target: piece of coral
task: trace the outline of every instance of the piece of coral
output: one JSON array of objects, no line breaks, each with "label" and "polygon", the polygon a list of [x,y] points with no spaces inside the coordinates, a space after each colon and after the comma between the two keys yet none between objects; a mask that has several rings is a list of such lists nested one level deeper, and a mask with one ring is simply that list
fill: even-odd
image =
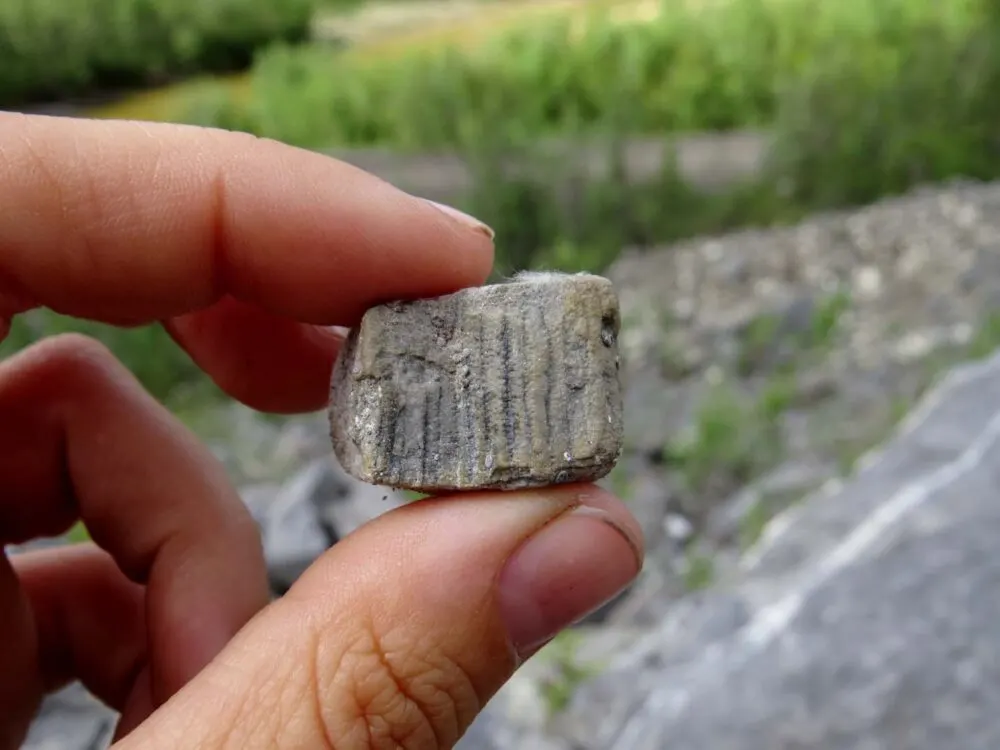
[{"label": "piece of coral", "polygon": [[622,449],[623,428],[618,343],[620,324],[618,300],[610,280],[589,274],[524,273],[505,283],[467,289],[438,298],[385,304],[370,309],[345,343],[334,369],[330,407],[331,435],[335,454],[346,471],[365,482],[425,492],[485,489],[510,489],[595,480],[611,471]]}]

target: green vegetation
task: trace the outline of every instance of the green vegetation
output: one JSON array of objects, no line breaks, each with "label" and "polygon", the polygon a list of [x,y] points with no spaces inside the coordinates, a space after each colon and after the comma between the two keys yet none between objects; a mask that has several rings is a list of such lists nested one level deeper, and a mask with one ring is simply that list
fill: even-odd
[{"label": "green vegetation", "polygon": [[67,534],[66,537],[69,542],[76,544],[90,541],[90,537],[86,528],[82,522],[77,522],[70,530]]},{"label": "green vegetation", "polygon": [[725,492],[730,488],[744,484],[757,476],[781,455],[781,439],[780,418],[791,401],[794,389],[783,380],[777,380],[765,388],[758,401],[752,401],[726,382],[711,387],[701,400],[696,414],[693,433],[685,438],[677,440],[665,448],[669,463],[681,472],[687,490],[694,494],[702,494],[720,488]]},{"label": "green vegetation", "polygon": [[0,0],[0,105],[89,92],[97,88],[147,85],[198,72],[232,70],[250,65],[255,51],[277,41],[291,43],[305,40],[317,2],[311,0],[89,0]]},{"label": "green vegetation", "polygon": [[814,0],[735,0],[687,3],[664,0],[654,20],[615,21],[608,10],[551,17],[510,29],[468,47],[459,41],[431,50],[420,48],[387,56],[333,55],[327,47],[276,45],[261,54],[253,69],[250,96],[236,99],[220,88],[214,106],[204,104],[180,117],[242,129],[306,147],[382,145],[402,149],[452,148],[494,138],[497,122],[510,142],[527,143],[546,135],[563,135],[627,125],[630,132],[658,133],[771,125],[777,116],[783,88],[809,74],[815,60],[841,56],[864,68],[864,84],[877,86],[893,77],[905,64],[926,29],[950,41],[964,36],[977,20],[973,0],[905,0],[818,2]]},{"label": "green vegetation", "polygon": [[975,332],[969,344],[967,353],[970,358],[979,359],[986,357],[1000,347],[1000,311],[995,311],[982,322]]},{"label": "green vegetation", "polygon": [[[736,363],[736,370],[740,375],[749,376],[768,369],[786,370],[791,364],[783,355],[793,353],[800,359],[805,355],[822,355],[832,344],[839,329],[841,317],[850,306],[850,296],[842,290],[816,300],[809,318],[803,326],[784,321],[781,315],[773,312],[766,312],[749,321],[740,338],[740,345]],[[784,346],[788,352],[779,351]]]},{"label": "green vegetation", "polygon": [[773,512],[768,503],[766,498],[760,498],[751,506],[741,520],[739,537],[740,549],[749,550],[762,538],[773,516]]},{"label": "green vegetation", "polygon": [[553,674],[540,685],[550,715],[556,714],[566,708],[579,685],[600,671],[600,664],[583,664],[579,656],[580,635],[572,629],[560,633],[549,643],[539,655],[552,666]]},{"label": "green vegetation", "polygon": [[820,300],[816,307],[810,322],[810,327],[803,342],[808,348],[819,349],[824,349],[831,344],[838,330],[841,317],[849,308],[851,300],[849,295],[842,291],[830,295]]},{"label": "green vegetation", "polygon": [[[366,126],[360,130],[323,130],[331,140],[376,143],[391,137],[400,149],[428,144],[421,131],[454,129],[450,137],[474,168],[474,189],[462,206],[498,230],[498,272],[503,273],[530,266],[600,270],[624,247],[641,247],[738,228],[791,222],[818,210],[856,205],[901,192],[918,184],[955,178],[990,179],[1000,175],[1000,155],[993,132],[1000,117],[1000,102],[993,94],[1000,84],[1000,64],[993,26],[975,21],[982,9],[970,3],[929,4],[914,0],[876,4],[849,2],[835,5],[796,0],[778,4],[753,0],[729,0],[742,12],[718,15],[707,11],[702,21],[738,34],[742,18],[750,30],[772,22],[774,44],[763,45],[770,51],[792,48],[787,63],[754,64],[774,71],[767,107],[733,107],[731,119],[715,119],[704,102],[713,101],[717,91],[746,90],[727,79],[705,78],[702,64],[685,69],[679,56],[660,87],[628,89],[630,84],[594,86],[608,97],[591,118],[559,119],[558,113],[574,108],[546,98],[546,106],[520,104],[485,75],[477,86],[476,106],[459,113],[459,94],[449,94],[447,70],[438,79],[438,97],[423,112],[397,116],[406,133]],[[770,122],[773,146],[760,178],[718,193],[703,194],[684,181],[670,160],[651,179],[633,180],[624,166],[624,145],[631,135],[657,125],[669,141],[671,128],[751,125]],[[606,146],[611,168],[602,179],[584,178],[584,168],[529,141],[552,128],[579,135],[590,122],[602,135],[592,136]],[[846,301],[834,299],[809,334],[821,349]],[[323,95],[312,92],[307,65],[300,77],[316,118],[354,111],[347,105],[322,112]],[[613,28],[605,33],[640,40],[673,23],[664,20],[643,26]],[[728,54],[757,48],[735,36],[723,44],[715,33],[705,49]],[[280,125],[257,127],[247,109],[227,125],[281,137]],[[265,83],[248,105],[290,119],[293,106],[269,107]],[[686,119],[651,119],[660,92]],[[688,86],[684,98],[667,84],[686,75],[699,79],[703,88]],[[311,141],[308,113],[301,115],[291,140]],[[374,97],[381,116],[390,117],[395,105],[383,92]],[[599,80],[603,66],[576,61]],[[756,66],[733,65],[733,76],[743,75]],[[632,70],[612,57],[607,70]],[[291,97],[295,82],[287,81],[277,87]],[[525,101],[533,101],[534,90],[523,82]],[[421,117],[442,123],[436,130],[421,122]],[[682,35],[685,44],[694,44],[701,36]],[[545,125],[539,112],[557,113]],[[529,165],[511,175],[510,164]],[[530,68],[528,55],[517,65]],[[754,39],[764,32],[747,31]]]},{"label": "green vegetation", "polygon": [[748,375],[752,373],[758,368],[758,364],[767,356],[780,332],[781,322],[780,317],[774,313],[764,313],[751,320],[743,333],[737,363],[737,371],[742,375]]},{"label": "green vegetation", "polygon": [[684,562],[683,582],[687,591],[692,592],[703,590],[712,585],[716,578],[716,568],[714,559],[708,552],[691,551],[686,556]]},{"label": "green vegetation", "polygon": [[797,394],[797,384],[794,372],[780,372],[775,374],[765,383],[758,396],[755,412],[758,419],[765,425],[775,425],[784,413],[788,411],[792,406]]},{"label": "green vegetation", "polygon": [[[916,399],[920,398],[957,364],[987,357],[1000,350],[1000,310],[995,310],[981,319],[966,343],[943,346],[935,350],[922,360],[919,384],[906,396],[899,394],[875,414],[873,424],[858,437],[832,442],[840,475],[845,477],[853,474],[860,459],[874,447],[889,439]],[[817,421],[822,422],[824,417],[819,413]]]},{"label": "green vegetation", "polygon": [[630,473],[623,463],[617,463],[604,480],[609,489],[619,498],[626,501],[630,500],[634,494]]}]

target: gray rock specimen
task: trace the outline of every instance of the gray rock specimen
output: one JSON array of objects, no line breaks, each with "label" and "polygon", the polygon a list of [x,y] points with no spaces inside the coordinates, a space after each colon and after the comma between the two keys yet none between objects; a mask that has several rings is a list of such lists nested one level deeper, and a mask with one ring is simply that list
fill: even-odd
[{"label": "gray rock specimen", "polygon": [[623,428],[618,346],[620,319],[617,296],[609,279],[587,274],[525,273],[506,283],[468,289],[434,299],[391,303],[370,309],[347,340],[333,372],[331,405],[331,435],[336,456],[350,475],[373,484],[423,491],[520,488],[599,479],[612,469],[621,452]]}]

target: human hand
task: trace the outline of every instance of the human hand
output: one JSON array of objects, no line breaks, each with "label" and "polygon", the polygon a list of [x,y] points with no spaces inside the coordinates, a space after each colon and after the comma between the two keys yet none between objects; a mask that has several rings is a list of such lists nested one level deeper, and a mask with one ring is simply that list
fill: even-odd
[{"label": "human hand", "polygon": [[[0,364],[0,545],[61,533],[82,518],[96,543],[0,557],[0,750],[19,747],[43,694],[76,679],[121,714],[116,746],[122,750],[304,748],[437,750],[451,747],[517,666],[555,633],[613,596],[635,577],[642,557],[641,534],[623,505],[592,485],[434,498],[387,513],[335,545],[279,600],[270,604],[258,530],[215,458],[100,345],[79,335],[45,339]],[[249,136],[167,125],[64,120],[1,114],[0,130],[0,336],[6,335],[11,317],[34,306],[123,326],[158,321],[227,394],[256,409],[285,413],[315,410],[325,405],[330,373],[341,339],[329,326],[354,324],[368,306],[390,299],[437,295],[485,281],[493,259],[489,233],[341,162]]]}]

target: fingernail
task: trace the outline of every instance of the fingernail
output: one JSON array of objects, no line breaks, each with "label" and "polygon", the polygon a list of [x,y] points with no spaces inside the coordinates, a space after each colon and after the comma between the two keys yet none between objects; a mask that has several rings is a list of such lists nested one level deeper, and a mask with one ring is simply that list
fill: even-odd
[{"label": "fingernail", "polygon": [[637,576],[641,567],[640,546],[602,509],[580,506],[549,523],[523,544],[507,562],[499,581],[500,608],[510,637],[519,656],[524,659],[561,631],[578,622],[621,593]]},{"label": "fingernail", "polygon": [[466,226],[487,236],[492,240],[495,236],[495,232],[485,224],[479,220],[461,211],[450,206],[426,199],[422,199],[451,218]]}]

